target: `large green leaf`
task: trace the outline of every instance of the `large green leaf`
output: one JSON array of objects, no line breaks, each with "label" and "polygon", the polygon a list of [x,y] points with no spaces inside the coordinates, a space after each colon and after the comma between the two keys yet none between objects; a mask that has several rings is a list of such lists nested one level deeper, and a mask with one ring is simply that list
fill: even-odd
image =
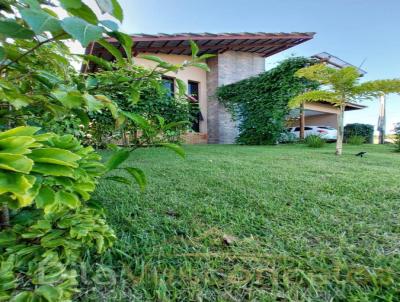
[{"label": "large green leaf", "polygon": [[113,4],[111,0],[96,0],[97,3],[100,9],[103,14],[108,13],[112,14],[113,10]]},{"label": "large green leaf", "polygon": [[82,58],[87,62],[91,62],[90,61],[94,63],[105,70],[112,70],[112,64],[109,62],[99,57],[92,55],[77,55]]},{"label": "large green leaf", "polygon": [[199,47],[198,46],[194,41],[190,40],[190,43],[192,55],[193,58],[197,57],[197,55],[199,51]]},{"label": "large green leaf", "polygon": [[116,58],[118,62],[123,62],[123,57],[121,53],[118,48],[115,47],[115,46],[108,42],[104,39],[101,39],[96,42],[98,43],[102,46],[111,54]]},{"label": "large green leaf", "polygon": [[74,108],[81,108],[85,101],[83,97],[79,91],[73,91],[67,92],[63,90],[56,90],[52,92],[52,95],[61,103],[67,108],[71,109]]},{"label": "large green leaf", "polygon": [[45,31],[55,32],[63,30],[61,28],[60,21],[54,17],[42,10],[32,9],[21,9],[20,12],[22,17],[37,35]]},{"label": "large green leaf", "polygon": [[121,149],[118,150],[114,152],[113,152],[109,159],[105,162],[105,166],[108,171],[116,168],[122,163],[129,158],[130,153],[129,150]]},{"label": "large green leaf", "polygon": [[72,209],[74,209],[80,206],[80,204],[81,204],[79,199],[75,194],[63,191],[59,191],[57,192],[56,193],[56,198],[57,202],[66,206]]},{"label": "large green leaf", "polygon": [[176,82],[178,86],[179,96],[181,96],[185,95],[187,91],[187,87],[186,83],[182,80],[177,78],[176,81]]},{"label": "large green leaf", "polygon": [[192,66],[196,67],[205,71],[208,72],[210,71],[210,69],[206,63],[193,63]]},{"label": "large green leaf", "polygon": [[104,105],[110,112],[113,118],[116,119],[119,117],[119,113],[117,105],[107,97],[103,95],[95,95],[96,99],[100,100]]},{"label": "large green leaf", "polygon": [[15,136],[30,136],[34,134],[40,130],[40,128],[39,127],[25,126],[20,126],[0,133],[0,139],[2,139]]},{"label": "large green leaf", "polygon": [[[52,88],[58,84],[62,83],[64,81],[61,78],[52,72],[47,71],[43,70],[38,70],[36,74],[34,74],[34,78],[36,79],[49,88]],[[57,59],[58,61],[60,60],[58,59]]]},{"label": "large green leaf", "polygon": [[32,150],[31,154],[27,155],[36,163],[44,163],[55,164],[74,168],[78,167],[77,161],[81,159],[80,156],[70,151],[58,148],[39,148]]},{"label": "large green leaf", "polygon": [[8,192],[13,194],[22,195],[26,194],[30,188],[34,185],[35,179],[22,174],[13,173],[5,172],[0,171],[0,195]]},{"label": "large green leaf", "polygon": [[59,1],[61,5],[64,9],[71,9],[69,8],[75,9],[79,9],[82,5],[82,0],[59,0]]},{"label": "large green leaf", "polygon": [[9,200],[9,207],[13,208],[17,208],[26,206],[30,204],[38,192],[40,185],[36,181],[36,177],[29,175],[18,174],[10,172],[4,173],[0,171],[0,195],[6,193],[11,193],[13,198]]},{"label": "large green leaf", "polygon": [[31,152],[29,148],[37,141],[32,137],[30,136],[17,136],[15,137],[10,137],[2,139],[0,139],[0,153],[24,154],[30,153]]},{"label": "large green leaf", "polygon": [[119,0],[111,0],[111,1],[113,5],[113,10],[111,14],[113,16],[118,20],[121,22],[123,21],[123,11],[118,1]]},{"label": "large green leaf", "polygon": [[77,17],[82,20],[84,20],[94,25],[97,25],[99,21],[98,20],[96,15],[89,6],[83,3],[82,4],[80,8],[79,6],[79,9],[70,8],[66,10],[71,14],[71,15]]},{"label": "large green leaf", "polygon": [[29,173],[31,170],[33,165],[33,161],[24,155],[20,154],[4,153],[0,153],[0,169],[24,173]]},{"label": "large green leaf", "polygon": [[33,31],[22,26],[12,19],[6,19],[4,20],[0,20],[0,34],[2,34],[7,37],[11,38],[24,39],[31,39],[34,35],[35,34]]},{"label": "large green leaf", "polygon": [[109,176],[104,178],[104,179],[109,180],[110,180],[121,183],[129,185],[131,184],[131,181],[125,177],[121,176]]},{"label": "large green leaf", "polygon": [[47,209],[51,208],[51,206],[55,204],[56,200],[55,199],[55,193],[50,187],[46,186],[42,186],[38,194],[35,199],[36,206],[41,209],[44,209],[45,213],[47,213]]},{"label": "large green leaf", "polygon": [[92,112],[99,112],[104,106],[104,104],[93,96],[87,93],[85,93],[84,96],[89,111]]},{"label": "large green leaf", "polygon": [[32,166],[32,171],[38,173],[45,175],[58,176],[62,176],[74,178],[74,171],[71,167],[58,165],[56,164],[39,163],[35,163],[33,167]]},{"label": "large green leaf", "polygon": [[107,34],[117,39],[121,44],[125,51],[127,59],[131,62],[132,57],[132,53],[133,41],[132,37],[124,33],[118,32],[119,31],[115,31]]},{"label": "large green leaf", "polygon": [[159,145],[167,148],[173,151],[183,158],[185,157],[185,153],[184,149],[180,146],[176,144],[170,143],[160,143]]},{"label": "large green leaf", "polygon": [[76,39],[85,47],[91,42],[100,39],[102,36],[103,30],[101,27],[93,25],[79,18],[75,17],[69,17],[62,20],[61,24],[64,30],[74,38]]},{"label": "large green leaf", "polygon": [[128,112],[122,111],[123,115],[130,119],[132,121],[143,130],[147,130],[151,129],[151,125],[148,120],[147,120],[142,116],[138,114],[130,112]]},{"label": "large green leaf", "polygon": [[100,23],[105,27],[113,31],[118,31],[119,27],[119,25],[115,22],[111,20],[101,20]]},{"label": "large green leaf", "polygon": [[140,55],[139,57],[144,59],[156,62],[160,64],[163,63],[165,63],[165,61],[163,61],[160,57],[153,55]]},{"label": "large green leaf", "polygon": [[132,176],[133,176],[139,186],[141,190],[144,190],[147,184],[147,182],[145,174],[141,169],[133,167],[128,167],[124,169]]}]

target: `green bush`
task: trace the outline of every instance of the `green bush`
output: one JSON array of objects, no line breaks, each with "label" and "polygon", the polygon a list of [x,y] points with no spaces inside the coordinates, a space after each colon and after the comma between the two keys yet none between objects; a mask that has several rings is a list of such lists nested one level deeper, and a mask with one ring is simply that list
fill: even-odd
[{"label": "green bush", "polygon": [[[175,123],[175,127],[171,128],[169,132],[163,134],[168,141],[175,141],[179,138],[181,133],[187,130],[197,112],[191,112],[190,104],[187,99],[183,94],[177,93],[173,96],[165,89],[160,73],[154,72],[149,75],[149,70],[139,66],[120,66],[114,64],[116,70],[100,70],[90,75],[88,79],[92,81],[90,92],[96,95],[104,95],[115,101],[119,108],[124,111],[138,114],[153,122],[158,122],[159,117],[163,118],[166,124]],[[115,129],[115,121],[110,112],[104,111],[100,112],[94,112],[90,114],[91,123],[90,132],[98,143],[105,142],[111,137],[122,136],[122,133],[130,133],[132,138],[139,128],[130,121],[126,122],[123,128],[118,130]],[[133,96],[132,91],[132,86],[136,83],[138,78],[142,79],[137,87],[138,90]]]},{"label": "green bush", "polygon": [[350,138],[351,137],[356,136],[360,136],[364,137],[364,142],[367,143],[373,143],[373,139],[374,129],[373,125],[357,123],[353,123],[355,124],[347,124],[344,128],[344,141],[348,143]]},{"label": "green bush", "polygon": [[317,135],[310,135],[305,138],[304,143],[309,147],[315,148],[319,148],[323,147],[326,143],[326,141],[319,136]]},{"label": "green bush", "polygon": [[361,145],[365,143],[365,137],[363,136],[358,135],[354,135],[352,136],[347,139],[347,143],[353,145]]},{"label": "green bush", "polygon": [[395,127],[395,137],[394,135],[395,150],[396,152],[400,152],[400,123],[397,123]]},{"label": "green bush", "polygon": [[100,156],[90,147],[84,147],[71,135],[60,136],[53,133],[37,134],[39,127],[19,127],[0,133],[0,195],[3,206],[10,208],[9,219],[2,217],[3,229],[0,233],[0,302],[13,298],[21,301],[68,301],[76,291],[78,285],[76,266],[81,260],[83,252],[89,248],[101,253],[113,243],[116,238],[113,232],[106,223],[102,213],[90,198],[99,177],[108,170],[100,161]]}]

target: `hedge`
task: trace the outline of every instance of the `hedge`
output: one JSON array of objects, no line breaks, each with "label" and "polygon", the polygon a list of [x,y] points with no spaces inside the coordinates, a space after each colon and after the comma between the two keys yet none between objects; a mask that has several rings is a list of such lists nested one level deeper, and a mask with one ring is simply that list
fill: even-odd
[{"label": "hedge", "polygon": [[355,136],[361,136],[365,138],[365,142],[368,143],[373,143],[374,126],[369,124],[354,123],[352,124],[347,124],[344,128],[344,141],[347,142],[350,137]]}]

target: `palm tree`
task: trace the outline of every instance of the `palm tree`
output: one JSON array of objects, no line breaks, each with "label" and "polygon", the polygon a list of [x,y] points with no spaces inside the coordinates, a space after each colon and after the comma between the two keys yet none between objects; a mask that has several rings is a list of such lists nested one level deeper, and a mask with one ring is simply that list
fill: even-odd
[{"label": "palm tree", "polygon": [[344,126],[343,122],[345,107],[348,102],[358,102],[364,99],[370,99],[384,94],[395,93],[400,93],[400,79],[395,79],[368,81],[363,83],[359,82],[361,76],[356,67],[350,66],[338,69],[327,66],[324,64],[316,64],[296,71],[296,76],[305,78],[309,80],[318,82],[321,85],[319,90],[307,91],[289,100],[289,108],[296,108],[305,102],[328,102],[339,108],[338,121],[338,132],[336,146],[336,155],[342,155],[342,150]]}]

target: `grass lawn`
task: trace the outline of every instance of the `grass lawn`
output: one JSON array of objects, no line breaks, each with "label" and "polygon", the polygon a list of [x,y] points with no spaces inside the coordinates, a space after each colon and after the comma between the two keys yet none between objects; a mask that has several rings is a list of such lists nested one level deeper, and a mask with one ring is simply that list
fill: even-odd
[{"label": "grass lawn", "polygon": [[[131,156],[130,163],[144,170],[148,178],[148,188],[141,194],[135,186],[130,187],[118,183],[102,181],[95,195],[106,207],[109,220],[120,239],[115,248],[101,259],[86,259],[91,265],[89,275],[94,271],[103,272],[103,280],[87,283],[87,291],[81,294],[81,300],[114,301],[400,301],[400,154],[394,153],[386,146],[345,146],[343,157],[334,156],[334,144],[320,149],[312,149],[302,145],[258,146],[205,145],[201,146],[186,146],[187,159],[183,160],[169,150],[159,148],[139,151]],[[353,155],[360,151],[369,152],[363,159]],[[114,270],[116,276],[108,278],[110,270]]]}]

